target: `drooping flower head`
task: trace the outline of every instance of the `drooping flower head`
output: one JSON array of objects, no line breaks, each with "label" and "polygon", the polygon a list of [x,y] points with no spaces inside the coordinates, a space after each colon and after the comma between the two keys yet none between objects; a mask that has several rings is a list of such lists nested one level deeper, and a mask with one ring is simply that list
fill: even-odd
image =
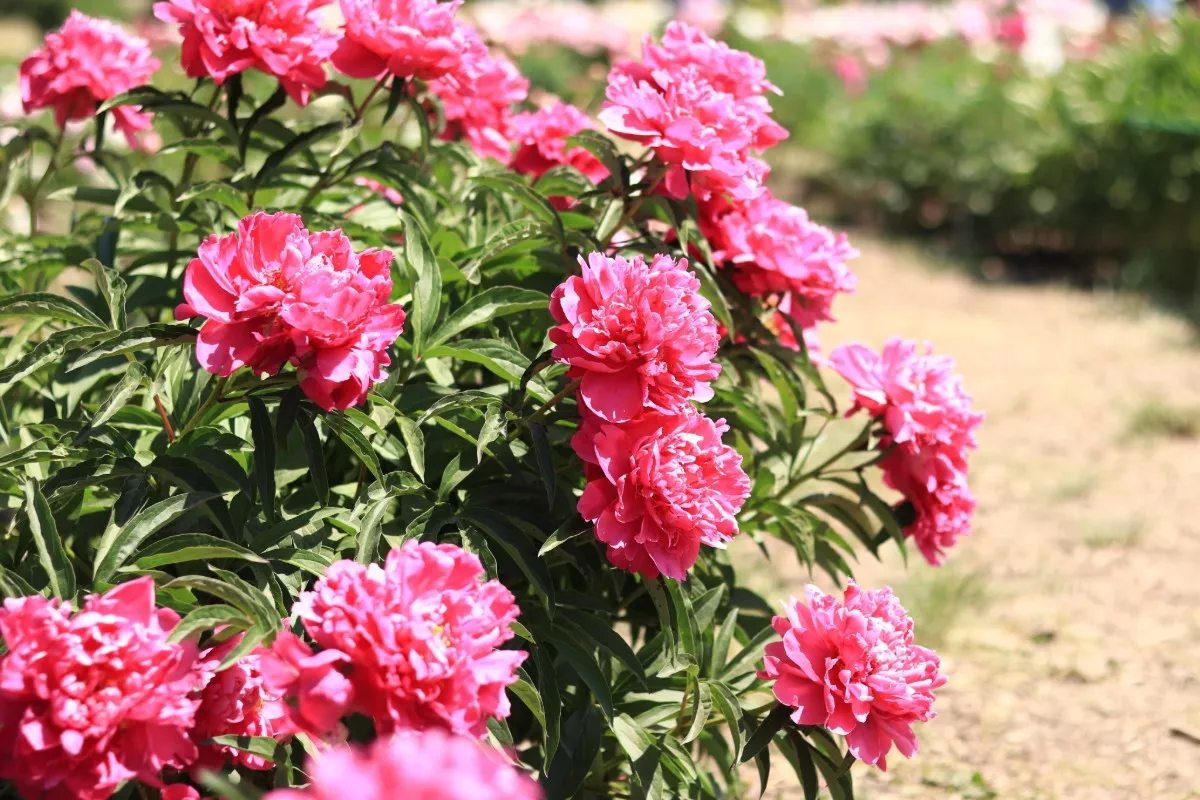
[{"label": "drooping flower head", "polygon": [[206,238],[186,270],[184,284],[185,303],[176,308],[177,318],[206,317],[197,342],[197,359],[209,372],[226,377],[246,365],[258,373],[275,374],[288,360],[299,368],[301,388],[323,409],[347,408],[363,401],[370,386],[386,378],[387,349],[402,332],[405,315],[399,304],[389,304],[391,252],[374,250],[355,253],[348,237],[340,230],[313,233],[306,230],[298,214],[257,212],[242,220],[236,233]]},{"label": "drooping flower head", "polygon": [[855,404],[850,413],[862,409],[882,420],[886,433],[880,447],[895,447],[881,463],[886,483],[906,496],[912,503],[918,518],[905,529],[931,564],[940,564],[945,550],[969,532],[974,500],[967,486],[967,453],[977,447],[976,432],[984,416],[972,409],[972,400],[965,390],[952,358],[919,353],[915,342],[892,338],[878,355],[862,344],[842,345],[831,354],[829,364],[854,387]]},{"label": "drooping flower head", "polygon": [[509,166],[516,171],[537,179],[554,166],[569,165],[577,169],[594,183],[598,183],[608,176],[608,169],[584,147],[567,148],[565,140],[584,130],[590,130],[595,127],[590,118],[575,106],[557,101],[534,112],[522,112],[513,118],[514,137],[518,147]]},{"label": "drooping flower head", "polygon": [[835,233],[811,220],[803,209],[778,199],[768,191],[756,198],[729,206],[727,211],[707,220],[704,227],[714,250],[714,259],[732,267],[734,284],[746,294],[756,297],[789,296],[787,312],[805,329],[822,321],[832,320],[831,307],[836,295],[856,290],[857,280],[845,263],[859,255],[843,233]]},{"label": "drooping flower head", "polygon": [[610,424],[586,414],[572,442],[577,454],[587,463],[588,483],[577,507],[582,516],[595,524],[596,536],[607,545],[607,556],[614,565],[652,579],[660,574],[682,581],[698,557],[701,544],[720,548],[738,532],[736,517],[750,492],[750,481],[742,469],[738,452],[720,441],[728,426],[722,419],[714,422],[688,405],[681,413],[670,416],[649,412],[626,424]]},{"label": "drooping flower head", "polygon": [[440,2],[436,0],[339,0],[346,30],[332,59],[336,69],[353,78],[377,78],[386,73],[400,79],[414,77],[426,81],[440,78],[457,67],[461,60],[464,42],[455,14],[462,1]]},{"label": "drooping flower head", "polygon": [[773,682],[772,690],[780,703],[795,709],[791,719],[799,725],[820,725],[845,736],[849,752],[860,760],[886,770],[886,756],[894,743],[901,755],[911,758],[919,748],[912,724],[934,719],[934,692],[946,683],[937,654],[913,642],[913,622],[889,588],[862,591],[852,580],[840,599],[807,586],[807,606],[793,598],[785,607],[786,615],[774,617],[773,627],[784,641],[767,644],[760,678]]},{"label": "drooping flower head", "polygon": [[191,695],[196,686],[194,645],[169,643],[168,636],[180,619],[172,610],[155,608],[153,580],[147,576],[121,585],[104,594],[87,596],[81,611],[73,614],[69,605],[36,596],[5,600],[0,613],[0,634],[8,651],[0,659],[0,778],[12,780],[21,796],[105,800],[125,781],[136,779],[158,786],[163,767],[184,768],[197,758],[197,750],[189,736],[198,703]]},{"label": "drooping flower head", "polygon": [[487,797],[508,800],[541,800],[542,793],[537,783],[507,763],[498,752],[474,740],[436,730],[421,732],[406,731],[376,741],[366,750],[343,747],[324,752],[312,763],[312,784],[304,790],[277,790],[266,795],[266,800],[345,800],[349,796],[359,800],[389,800],[401,794],[407,800],[480,800]]},{"label": "drooping flower head", "polygon": [[343,659],[351,690],[349,709],[374,718],[377,731],[444,729],[464,735],[483,736],[488,718],[506,718],[511,710],[504,688],[516,680],[515,671],[527,655],[523,651],[498,649],[513,636],[511,625],[519,613],[512,594],[498,581],[486,581],[479,558],[454,545],[409,542],[389,552],[385,565],[362,565],[349,561],[335,562],[309,592],[302,593],[292,611],[326,658]]},{"label": "drooping flower head", "polygon": [[528,94],[529,83],[510,60],[502,55],[491,53],[474,29],[461,22],[457,37],[462,43],[461,61],[452,71],[429,84],[429,89],[441,103],[446,126],[440,137],[449,141],[465,139],[477,154],[507,163],[511,155],[513,105],[522,102]]},{"label": "drooping flower head", "polygon": [[181,58],[186,74],[191,78],[210,77],[220,86],[229,78],[251,68],[278,78],[290,97],[299,105],[306,105],[312,91],[324,87],[327,81],[324,66],[337,47],[339,36],[321,28],[320,9],[332,0],[166,0],[154,4],[155,17],[165,22],[177,23],[183,39]]},{"label": "drooping flower head", "polygon": [[680,413],[690,400],[705,401],[714,396],[709,383],[717,377],[721,368],[713,360],[719,345],[717,327],[708,301],[699,294],[700,282],[687,268],[687,261],[657,254],[648,266],[640,255],[628,259],[595,253],[580,262],[582,274],[568,278],[552,295],[551,312],[558,325],[550,330],[554,358],[571,366],[568,376],[581,378],[580,397],[588,410],[609,422],[631,421],[646,409],[669,414]]},{"label": "drooping flower head", "polygon": [[667,168],[663,184],[670,195],[683,198],[689,192],[686,173],[692,174],[693,188],[699,197],[714,192],[746,200],[761,192],[768,167],[752,154],[779,142],[786,132],[769,118],[770,107],[762,94],[774,88],[766,80],[762,62],[731,49],[681,22],[670,23],[659,47],[648,37],[643,44],[643,61],[618,60],[609,76],[605,103],[599,119],[614,133],[650,147]]},{"label": "drooping flower head", "polygon": [[283,723],[286,712],[279,695],[266,684],[261,662],[266,652],[261,646],[218,673],[218,666],[241,641],[244,634],[238,634],[203,651],[198,660],[198,673],[203,686],[191,738],[200,746],[200,757],[196,767],[219,770],[228,762],[254,770],[266,770],[274,767],[273,762],[260,756],[228,746],[205,744],[216,736],[264,737],[282,739]]},{"label": "drooping flower head", "polygon": [[[44,108],[53,108],[56,122],[61,128],[69,121],[85,119],[94,115],[99,104],[129,90],[145,84],[161,65],[145,40],[132,35],[110,20],[93,18],[74,9],[58,31],[47,34],[43,47],[30,55],[21,64],[19,72],[22,103],[26,112]],[[111,111],[116,126],[134,147],[137,134],[151,128],[150,116],[131,106],[119,106]]]}]

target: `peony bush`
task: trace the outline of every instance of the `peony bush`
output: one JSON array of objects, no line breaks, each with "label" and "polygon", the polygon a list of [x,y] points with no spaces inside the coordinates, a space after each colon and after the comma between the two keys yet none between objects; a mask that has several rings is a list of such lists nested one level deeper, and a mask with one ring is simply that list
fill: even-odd
[{"label": "peony bush", "polygon": [[[855,761],[885,769],[889,753],[912,757],[946,678],[891,590],[858,588],[850,563],[913,543],[935,565],[971,527],[967,460],[980,420],[949,359],[894,339],[880,353],[856,344],[819,357],[819,326],[833,324],[839,295],[855,290],[850,242],[766,190],[764,152],[787,136],[771,114],[776,91],[761,62],[679,22],[614,67],[597,115],[555,100],[532,106],[525,77],[449,4],[421,0],[341,0],[341,28],[321,0],[170,0],[154,11],[180,33],[179,50],[159,52],[113,23],[76,13],[21,65],[21,92],[28,117],[6,127],[0,205],[29,218],[0,232],[2,546],[0,552],[0,782],[23,798],[307,798],[412,796],[416,798],[721,798],[754,795],[785,762],[809,796],[852,797]],[[845,591],[795,587],[804,600],[759,595],[766,559],[795,558]]]}]

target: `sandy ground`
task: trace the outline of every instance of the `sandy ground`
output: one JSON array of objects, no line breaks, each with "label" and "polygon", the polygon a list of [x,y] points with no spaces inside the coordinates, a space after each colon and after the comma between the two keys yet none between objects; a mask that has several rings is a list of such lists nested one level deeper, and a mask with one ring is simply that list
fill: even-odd
[{"label": "sandy ground", "polygon": [[[1200,798],[1200,587],[1200,438],[1200,350],[1186,325],[1128,302],[1051,287],[981,286],[954,272],[931,268],[930,260],[914,250],[859,237],[861,289],[835,307],[840,321],[821,333],[827,346],[856,339],[877,347],[891,334],[921,339],[956,357],[977,405],[988,413],[972,465],[972,484],[980,504],[975,529],[939,571],[916,563],[908,571],[894,551],[858,570],[861,584],[892,584],[917,619],[917,635],[939,649],[951,680],[938,699],[939,718],[920,730],[921,752],[911,763],[895,756],[887,774],[856,766],[858,794],[865,798],[966,798],[1120,800]],[[809,575],[780,554],[776,594],[798,593]],[[796,798],[780,762],[767,797]],[[1184,416],[1193,429],[1169,433],[1155,408]],[[813,582],[830,589],[823,574]]]}]

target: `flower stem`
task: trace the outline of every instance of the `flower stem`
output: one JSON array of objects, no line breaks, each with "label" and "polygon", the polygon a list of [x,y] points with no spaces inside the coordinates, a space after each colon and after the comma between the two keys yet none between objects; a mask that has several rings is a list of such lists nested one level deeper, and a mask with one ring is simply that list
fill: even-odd
[{"label": "flower stem", "polygon": [[187,422],[179,433],[180,438],[184,436],[193,429],[208,411],[218,402],[222,399],[223,392],[230,379],[226,377],[218,379],[214,387],[213,391],[205,401],[196,411]]}]

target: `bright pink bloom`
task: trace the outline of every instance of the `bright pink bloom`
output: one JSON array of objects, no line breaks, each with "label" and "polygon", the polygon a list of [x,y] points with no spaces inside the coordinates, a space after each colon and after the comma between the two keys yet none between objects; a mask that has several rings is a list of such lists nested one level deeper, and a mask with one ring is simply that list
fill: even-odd
[{"label": "bright pink bloom", "polygon": [[588,409],[610,423],[632,420],[646,409],[679,414],[691,400],[703,402],[714,396],[709,384],[721,370],[713,361],[720,342],[709,302],[699,294],[700,282],[687,268],[687,261],[658,254],[648,266],[640,255],[628,259],[592,253],[586,262],[580,259],[582,275],[569,277],[552,295],[551,312],[558,325],[549,332],[555,358],[571,366],[568,376],[581,378],[580,397]]},{"label": "bright pink bloom", "polygon": [[728,426],[724,420],[713,421],[687,405],[681,413],[670,416],[649,412],[627,424],[610,424],[586,414],[572,442],[577,454],[588,464],[589,481],[577,507],[585,520],[594,522],[597,538],[607,545],[607,556],[614,565],[652,579],[661,574],[682,581],[698,557],[701,544],[720,548],[738,532],[736,517],[752,488],[736,451],[720,441]]},{"label": "bright pink bloom", "polygon": [[507,57],[490,53],[476,31],[461,22],[458,37],[462,42],[461,63],[445,76],[429,83],[429,90],[440,100],[446,125],[440,137],[451,142],[465,138],[476,153],[507,164],[511,154],[513,105],[522,102],[528,94],[529,83]]},{"label": "bright pink bloom", "polygon": [[8,652],[0,658],[0,778],[11,780],[23,797],[99,800],[109,797],[121,783],[135,778],[155,786],[164,767],[184,768],[197,758],[197,750],[189,736],[198,703],[191,695],[196,686],[194,645],[168,643],[168,635],[180,619],[172,610],[155,608],[153,579],[144,577],[121,585],[104,594],[87,596],[82,611],[72,614],[69,605],[36,596],[5,600],[0,613],[0,632]]},{"label": "bright pink bloom", "polygon": [[[42,108],[53,108],[57,125],[63,127],[68,121],[85,119],[94,115],[99,104],[120,94],[147,83],[161,63],[152,53],[146,41],[130,34],[110,20],[92,18],[74,9],[58,31],[47,34],[43,46],[21,62],[19,73],[22,103],[26,112]],[[151,128],[150,116],[131,106],[120,106],[111,111],[117,129],[125,135],[131,146],[137,146],[137,134]]]},{"label": "bright pink bloom", "polygon": [[237,233],[206,238],[186,270],[184,284],[185,303],[176,308],[176,318],[206,317],[197,342],[197,359],[208,371],[225,377],[246,365],[258,373],[275,374],[287,360],[299,367],[301,389],[325,410],[347,408],[363,401],[371,385],[386,378],[387,350],[402,332],[405,315],[399,304],[389,304],[391,252],[374,250],[354,253],[350,239],[340,230],[310,233],[296,214],[256,212],[240,222]]},{"label": "bright pink bloom", "polygon": [[1019,8],[993,21],[993,32],[996,40],[1006,47],[1019,51],[1028,39],[1027,21],[1025,15]]},{"label": "bright pink bloom", "polygon": [[353,685],[341,671],[349,671],[349,657],[337,650],[328,648],[315,655],[310,646],[286,629],[278,634],[269,651],[261,656],[260,665],[266,691],[272,695],[282,698],[287,710],[287,718],[277,725],[276,736],[303,732],[317,740],[341,732],[341,719],[349,713],[353,700]]},{"label": "bright pink bloom", "polygon": [[498,649],[513,636],[510,625],[520,613],[512,594],[498,581],[485,581],[480,559],[455,545],[408,542],[389,553],[384,567],[340,561],[331,566],[310,592],[302,593],[293,610],[312,640],[327,651],[337,651],[348,659],[346,673],[353,687],[352,710],[372,717],[380,734],[400,729],[444,728],[456,733],[483,736],[488,718],[506,718],[511,710],[504,688],[516,680],[515,671],[527,656],[523,651]]},{"label": "bright pink bloom", "polygon": [[377,739],[367,750],[344,747],[325,752],[312,763],[312,784],[304,790],[277,790],[266,795],[266,800],[346,800],[349,796],[359,800],[389,800],[401,796],[406,800],[482,800],[489,798],[508,800],[540,800],[542,793],[536,782],[507,763],[500,753],[471,739],[436,730],[423,732],[405,731],[388,738]]},{"label": "bright pink bloom", "polygon": [[220,86],[229,78],[251,68],[278,78],[290,97],[299,105],[306,105],[312,91],[323,88],[327,81],[324,65],[337,47],[339,36],[322,29],[319,9],[332,0],[165,0],[154,5],[155,16],[164,22],[178,23],[183,40],[181,59],[187,75],[193,78],[210,77]]},{"label": "bright pink bloom", "polygon": [[608,169],[584,147],[567,148],[565,140],[584,130],[590,130],[595,127],[590,118],[573,105],[557,101],[534,112],[522,112],[513,118],[514,135],[518,148],[510,163],[511,169],[537,179],[554,166],[571,165],[594,183],[598,183],[608,176]]},{"label": "bright pink bloom", "polygon": [[346,27],[344,35],[332,59],[335,68],[353,78],[378,78],[386,72],[400,79],[414,77],[427,81],[442,77],[459,65],[464,47],[462,36],[454,15],[462,0],[441,3],[436,0],[339,0]]},{"label": "bright pink bloom", "polygon": [[167,786],[161,790],[161,800],[200,800],[200,796],[198,790],[191,786],[186,784],[176,783]]},{"label": "bright pink bloom", "polygon": [[717,42],[683,23],[670,22],[660,47],[647,37],[643,46],[643,62],[617,61],[610,74],[601,120],[613,133],[649,146],[668,168],[663,187],[674,197],[685,197],[689,189],[685,173],[692,173],[698,195],[715,192],[745,199],[760,193],[768,167],[751,153],[777,144],[787,133],[770,118],[770,106],[763,95],[775,88],[765,80],[763,62]]},{"label": "bright pink bloom", "polygon": [[267,652],[261,646],[220,672],[215,671],[221,662],[242,640],[243,634],[239,633],[226,641],[201,652],[197,669],[204,684],[191,737],[200,747],[200,759],[196,767],[217,770],[224,768],[227,761],[255,770],[273,769],[273,761],[227,746],[204,745],[205,741],[217,736],[257,736],[279,738],[286,710],[280,700],[281,695],[273,692],[265,683],[261,660]]},{"label": "bright pink bloom", "polygon": [[805,210],[778,199],[768,190],[757,198],[732,206],[728,212],[704,225],[714,251],[714,259],[732,266],[734,283],[742,292],[757,297],[788,297],[787,311],[802,327],[809,328],[821,321],[832,320],[831,304],[838,294],[853,292],[858,284],[856,278],[845,263],[858,255],[843,233],[836,233],[810,220]]},{"label": "bright pink bloom", "polygon": [[945,550],[969,532],[974,502],[967,485],[967,453],[977,447],[975,433],[984,416],[974,410],[951,358],[918,353],[916,342],[891,338],[880,355],[861,344],[843,345],[832,352],[828,363],[853,386],[855,403],[850,413],[862,409],[882,420],[886,433],[879,446],[884,448],[895,447],[881,463],[886,483],[906,496],[915,508],[916,520],[906,529],[930,564],[941,564]]},{"label": "bright pink bloom", "polygon": [[912,724],[934,719],[934,691],[945,684],[948,679],[939,673],[940,660],[934,652],[913,643],[913,622],[889,588],[863,591],[851,580],[842,600],[807,585],[807,606],[793,598],[785,607],[786,616],[775,616],[772,626],[784,641],[767,644],[760,678],[774,682],[772,689],[779,702],[796,709],[791,719],[799,725],[821,725],[846,738],[849,751],[860,760],[886,770],[886,756],[894,743],[901,754],[910,759],[919,749]]}]

